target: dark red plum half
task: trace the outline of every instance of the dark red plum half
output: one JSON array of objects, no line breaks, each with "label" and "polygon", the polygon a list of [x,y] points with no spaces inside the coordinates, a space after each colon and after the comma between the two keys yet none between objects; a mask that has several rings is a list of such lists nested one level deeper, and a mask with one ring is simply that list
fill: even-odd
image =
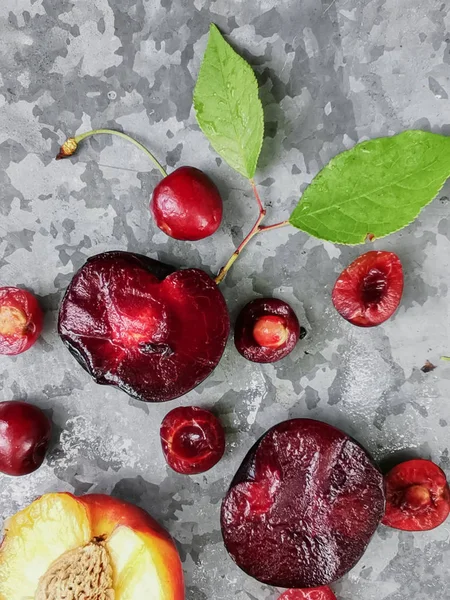
[{"label": "dark red plum half", "polygon": [[89,259],[75,275],[66,292],[60,308],[58,330],[63,341],[78,361],[98,383],[117,386],[132,396],[144,401],[155,402],[171,400],[185,394],[204,380],[218,364],[226,344],[229,331],[229,317],[224,299],[215,282],[204,271],[197,269],[176,270],[169,266],[141,255],[119,251],[100,254]]},{"label": "dark red plum half", "polygon": [[236,322],[234,336],[235,345],[240,354],[250,361],[260,363],[266,363],[278,361],[286,356],[293,350],[300,336],[300,324],[292,308],[284,301],[273,298],[259,298],[248,303],[241,311]]},{"label": "dark red plum half", "polygon": [[306,419],[293,419],[281,423],[269,430],[252,448],[240,467],[222,504],[221,525],[226,548],[237,565],[249,575],[266,584],[287,588],[311,588],[329,585],[347,573],[361,558],[384,513],[385,501],[383,478],[366,451],[356,442],[340,430],[322,422]]}]

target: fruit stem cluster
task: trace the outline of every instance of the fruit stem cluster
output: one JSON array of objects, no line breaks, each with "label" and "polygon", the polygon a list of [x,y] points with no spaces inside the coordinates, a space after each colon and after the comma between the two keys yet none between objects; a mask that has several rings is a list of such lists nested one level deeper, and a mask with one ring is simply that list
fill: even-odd
[{"label": "fruit stem cluster", "polygon": [[262,226],[261,224],[266,215],[266,210],[262,202],[254,180],[252,178],[250,181],[254,195],[256,199],[259,210],[258,218],[250,231],[236,249],[227,262],[220,270],[215,280],[217,284],[221,283],[230,269],[245,247],[254,236],[261,232],[264,232],[283,227],[290,224],[288,220],[273,224],[274,225]]}]

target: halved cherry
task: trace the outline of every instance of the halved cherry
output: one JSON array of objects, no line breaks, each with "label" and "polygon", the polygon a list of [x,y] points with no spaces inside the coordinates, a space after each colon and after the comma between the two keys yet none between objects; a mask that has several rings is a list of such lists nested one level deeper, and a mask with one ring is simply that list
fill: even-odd
[{"label": "halved cherry", "polygon": [[43,324],[43,313],[35,297],[28,291],[14,287],[0,287],[0,354],[7,355],[17,355],[29,349],[37,340],[42,330]]},{"label": "halved cherry", "polygon": [[372,327],[382,323],[392,316],[398,307],[402,296],[404,279],[402,265],[397,255],[391,252],[381,251],[370,251],[359,257],[344,270],[336,281],[332,294],[332,300],[335,307],[341,316],[353,324],[362,327]]},{"label": "halved cherry", "polygon": [[287,590],[281,594],[278,600],[336,600],[336,596],[328,586],[322,586],[322,587],[306,589],[293,589]]},{"label": "halved cherry", "polygon": [[163,420],[160,433],[163,452],[168,465],[177,472],[183,474],[196,474],[204,472],[213,467],[223,456],[225,449],[225,436],[223,428],[219,420],[210,411],[200,408],[192,407],[178,407],[169,412]]},{"label": "halved cherry", "polygon": [[292,308],[284,301],[273,298],[259,298],[250,302],[243,308],[236,321],[234,339],[237,350],[248,360],[259,363],[266,363],[278,361],[286,356],[293,350],[300,336],[300,327],[299,322]]},{"label": "halved cherry", "polygon": [[434,529],[443,523],[449,515],[450,509],[450,492],[445,473],[432,461],[421,459],[414,459],[400,464],[393,468],[385,478],[387,500],[385,516],[382,521],[386,526],[406,531],[424,531]]}]

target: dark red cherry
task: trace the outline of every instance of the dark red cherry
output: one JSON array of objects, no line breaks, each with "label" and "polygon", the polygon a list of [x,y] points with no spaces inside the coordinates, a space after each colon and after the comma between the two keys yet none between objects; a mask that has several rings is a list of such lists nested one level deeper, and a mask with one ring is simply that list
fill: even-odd
[{"label": "dark red cherry", "polygon": [[397,255],[391,252],[381,251],[370,251],[356,259],[341,274],[335,284],[332,294],[332,301],[338,313],[352,324],[363,327],[372,327],[382,323],[392,316],[398,307],[402,296],[404,279],[402,265]]},{"label": "dark red cherry", "polygon": [[51,422],[45,414],[37,407],[27,403],[18,401],[0,402],[0,471],[8,475],[17,476],[29,474],[40,467],[44,459],[49,446],[51,435]]},{"label": "dark red cherry", "polygon": [[287,590],[283,593],[281,595],[277,600],[337,600],[335,595],[330,588],[326,586],[321,586],[323,587],[304,589],[293,589]]},{"label": "dark red cherry", "polygon": [[217,230],[221,222],[223,209],[221,196],[216,186],[210,178],[200,170],[193,167],[183,166],[174,171],[162,180],[154,190],[150,206],[157,225],[163,231],[169,236],[179,240],[187,240],[196,241],[209,236]]},{"label": "dark red cherry", "polygon": [[382,523],[390,527],[406,531],[422,531],[434,529],[443,523],[448,517],[450,510],[450,492],[445,473],[432,461],[421,459],[414,459],[402,463],[393,468],[385,478],[387,502],[385,515]]},{"label": "dark red cherry", "polygon": [[273,298],[254,299],[243,308],[236,321],[234,336],[235,344],[238,351],[247,359],[254,362],[263,363],[274,362],[286,356],[293,350],[300,336],[300,324],[292,308],[284,301]]},{"label": "dark red cherry", "polygon": [[37,340],[42,330],[43,324],[43,313],[35,297],[28,291],[14,287],[0,287],[0,354],[9,355],[17,355],[29,349]]},{"label": "dark red cherry", "polygon": [[210,411],[196,407],[178,407],[169,412],[163,420],[160,433],[163,452],[168,465],[177,472],[183,474],[195,474],[205,472],[214,466],[223,456],[225,449],[225,437],[223,428],[220,422]]}]

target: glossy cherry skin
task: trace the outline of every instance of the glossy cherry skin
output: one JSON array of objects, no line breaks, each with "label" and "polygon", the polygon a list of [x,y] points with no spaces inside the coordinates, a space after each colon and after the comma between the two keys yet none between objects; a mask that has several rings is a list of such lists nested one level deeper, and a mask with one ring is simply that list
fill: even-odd
[{"label": "glossy cherry skin", "polygon": [[329,585],[347,573],[361,558],[384,513],[385,502],[383,477],[363,448],[343,432],[325,423],[307,419],[292,419],[274,426],[254,445],[240,466],[222,503],[221,524],[225,546],[236,564],[249,575],[266,584],[279,587],[303,589]]},{"label": "glossy cherry skin", "polygon": [[387,500],[386,511],[382,523],[390,527],[406,531],[424,531],[436,528],[446,520],[450,512],[450,492],[445,473],[432,461],[421,459],[414,459],[402,463],[393,468],[387,475],[385,479]]},{"label": "glossy cherry skin", "polygon": [[51,435],[51,422],[45,414],[37,407],[27,403],[18,401],[0,402],[0,471],[8,475],[15,476],[27,475],[38,469],[42,464],[49,446]]},{"label": "glossy cherry skin", "polygon": [[179,270],[141,255],[125,252],[108,252],[90,258],[74,277],[67,290],[60,309],[58,331],[63,341],[78,361],[98,383],[117,386],[132,396],[144,401],[153,402],[167,401],[185,394],[204,380],[214,369],[222,356],[229,334],[229,317],[225,301],[217,285],[212,278],[200,269]]},{"label": "glossy cherry skin", "polygon": [[293,350],[300,336],[300,324],[292,308],[284,301],[273,298],[260,298],[252,301],[244,307],[237,318],[234,334],[235,345],[240,354],[250,361],[260,363],[268,363],[277,361],[285,357]]},{"label": "glossy cherry skin", "polygon": [[192,407],[178,407],[169,412],[163,420],[160,433],[163,452],[168,465],[177,472],[183,474],[195,474],[202,473],[212,468],[223,456],[225,449],[225,436],[223,428],[219,420],[210,411],[200,408]]},{"label": "glossy cherry skin", "polygon": [[221,222],[223,209],[221,196],[216,186],[208,176],[198,169],[186,165],[175,170],[161,181],[156,187],[153,193],[150,207],[158,227],[171,237],[180,240],[196,241],[212,235],[218,228]]},{"label": "glossy cherry skin", "polygon": [[337,600],[335,595],[330,588],[326,586],[322,586],[322,587],[306,589],[293,589],[287,590],[283,593],[281,595],[277,600]]},{"label": "glossy cherry skin", "polygon": [[402,265],[397,255],[391,252],[381,251],[370,251],[356,259],[341,274],[335,284],[332,294],[332,301],[336,309],[343,318],[355,325],[362,327],[371,327],[381,324],[391,317],[398,308],[402,296],[404,280]]},{"label": "glossy cherry skin", "polygon": [[37,340],[42,330],[43,324],[43,314],[36,298],[29,292],[25,290],[13,287],[0,287],[0,354],[9,355],[17,355],[29,349]]}]

